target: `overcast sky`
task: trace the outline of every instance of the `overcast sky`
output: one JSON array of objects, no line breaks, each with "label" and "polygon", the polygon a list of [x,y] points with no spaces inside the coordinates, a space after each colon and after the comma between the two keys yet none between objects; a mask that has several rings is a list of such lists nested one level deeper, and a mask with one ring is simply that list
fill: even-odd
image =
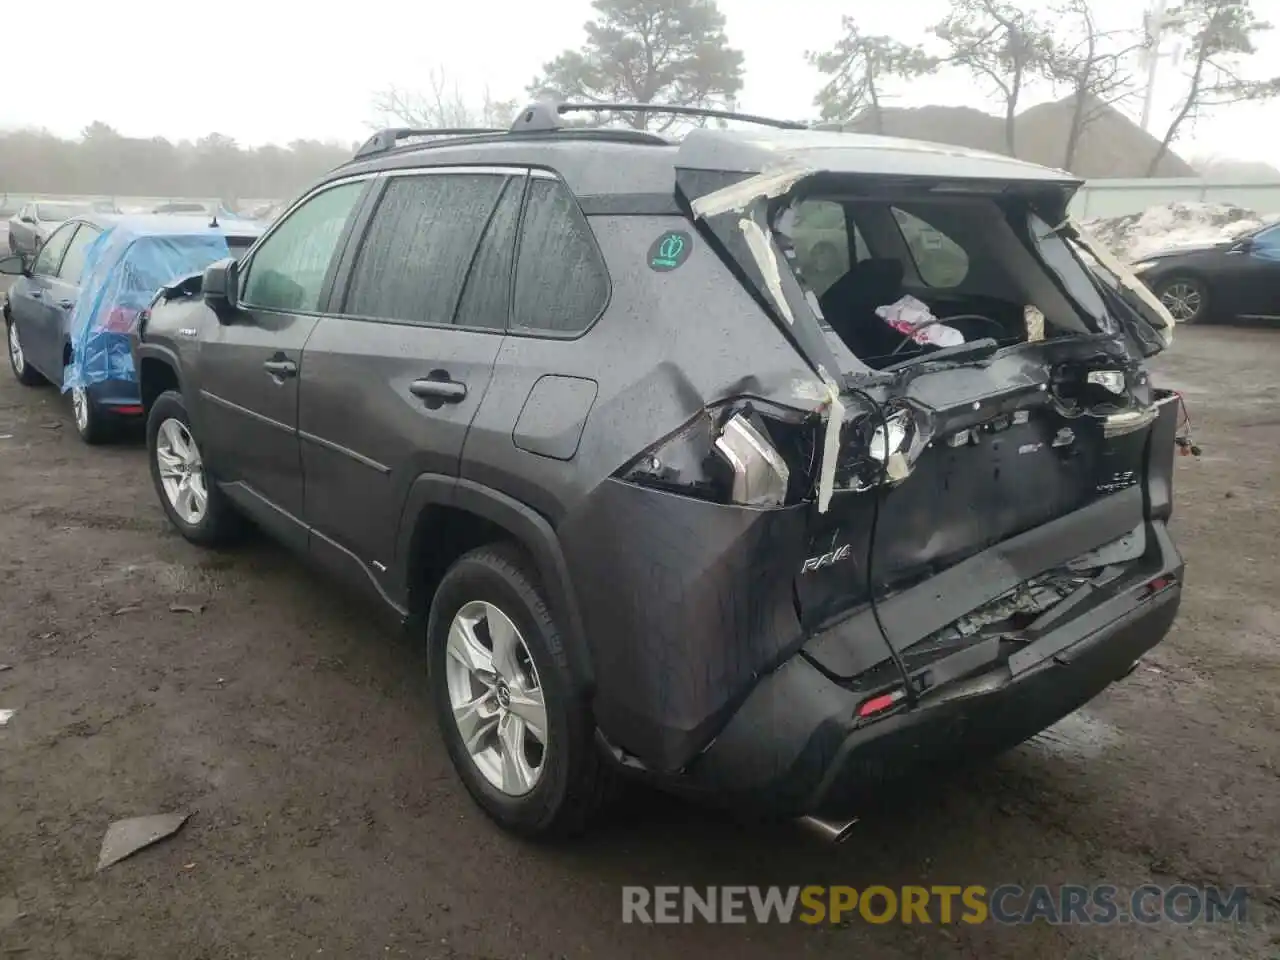
[{"label": "overcast sky", "polygon": [[[188,5],[152,0],[61,0],[54,20],[47,5],[13,0],[3,17],[3,70],[11,96],[0,97],[0,126],[39,126],[72,137],[93,119],[107,122],[126,135],[195,138],[215,130],[252,145],[303,138],[353,140],[367,136],[375,93],[389,84],[422,89],[432,68],[441,69],[478,101],[486,85],[495,98],[521,97],[541,64],[564,48],[582,43],[582,25],[591,15],[589,0],[471,0],[461,3],[366,0],[338,7],[292,0],[226,0]],[[839,35],[841,14],[856,11],[865,29],[914,40],[945,6],[944,0],[906,0],[877,4],[865,0],[720,0],[731,42],[746,53],[746,85],[738,106],[743,110],[790,117],[808,116],[820,79],[804,60],[805,50],[827,48]],[[1177,148],[1185,155],[1227,155],[1276,163],[1280,160],[1280,101],[1265,105],[1228,107],[1197,125]],[[902,107],[932,103],[994,107],[981,86],[952,75],[917,82],[892,101]],[[1145,0],[1096,0],[1110,27],[1139,25]],[[1180,86],[1175,66],[1164,66],[1156,117],[1163,121],[1175,105]],[[1265,42],[1250,71],[1255,75],[1280,71],[1280,30]],[[1280,0],[1254,0],[1257,12],[1280,23]]]}]

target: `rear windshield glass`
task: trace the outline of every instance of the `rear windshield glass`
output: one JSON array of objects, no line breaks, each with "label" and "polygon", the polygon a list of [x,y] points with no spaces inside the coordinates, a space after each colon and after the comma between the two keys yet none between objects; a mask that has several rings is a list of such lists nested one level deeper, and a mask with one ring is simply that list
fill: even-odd
[{"label": "rear windshield glass", "polygon": [[803,284],[813,292],[828,331],[867,365],[881,368],[943,348],[989,338],[1003,346],[1044,337],[1091,333],[1106,327],[1106,307],[1078,256],[1023,200],[986,197],[941,197],[922,194],[885,198],[810,195],[779,220],[776,231],[791,249],[790,261]]}]

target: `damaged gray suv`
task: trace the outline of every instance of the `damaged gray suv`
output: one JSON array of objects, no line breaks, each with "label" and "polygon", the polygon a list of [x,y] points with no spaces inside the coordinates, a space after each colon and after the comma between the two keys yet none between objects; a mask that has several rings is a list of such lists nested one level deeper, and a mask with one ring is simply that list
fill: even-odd
[{"label": "damaged gray suv", "polygon": [[647,132],[569,125],[564,115],[598,106],[536,103],[504,131],[383,131],[296,201],[239,261],[227,260],[159,292],[134,334],[154,485],[171,522],[192,542],[215,544],[250,521],[371,595],[426,641],[439,726],[458,774],[479,805],[504,827],[532,835],[580,829],[618,773],[746,812],[839,826],[885,783],[1014,746],[1090,700],[1167,634],[1180,602],[1183,564],[1168,532],[1177,398],[1152,386],[1143,361],[1171,342],[1173,320],[1132,275],[1073,225],[1066,208],[1078,184],[1069,174],[960,148],[812,130],[732,114],[756,127],[691,130],[677,142]]}]

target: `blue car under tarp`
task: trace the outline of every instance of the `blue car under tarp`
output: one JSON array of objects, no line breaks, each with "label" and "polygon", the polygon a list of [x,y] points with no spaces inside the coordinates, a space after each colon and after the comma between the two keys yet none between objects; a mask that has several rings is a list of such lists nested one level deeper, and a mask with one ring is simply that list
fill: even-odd
[{"label": "blue car under tarp", "polygon": [[224,234],[218,227],[206,227],[195,233],[190,222],[165,223],[150,217],[144,226],[121,222],[104,231],[89,249],[81,279],[80,292],[70,316],[71,359],[64,371],[61,388],[64,393],[76,388],[112,381],[137,384],[137,376],[130,348],[130,336],[140,312],[149,305],[158,288],[180,277],[201,271],[211,263],[231,255]]}]

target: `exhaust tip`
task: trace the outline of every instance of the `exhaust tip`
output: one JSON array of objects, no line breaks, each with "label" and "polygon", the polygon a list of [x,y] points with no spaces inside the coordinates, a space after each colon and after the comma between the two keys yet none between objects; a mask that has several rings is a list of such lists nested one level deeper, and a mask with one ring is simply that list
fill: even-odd
[{"label": "exhaust tip", "polygon": [[812,816],[804,816],[797,819],[797,824],[820,839],[832,844],[842,844],[849,838],[855,825],[859,822],[857,818],[846,820],[829,820]]}]

